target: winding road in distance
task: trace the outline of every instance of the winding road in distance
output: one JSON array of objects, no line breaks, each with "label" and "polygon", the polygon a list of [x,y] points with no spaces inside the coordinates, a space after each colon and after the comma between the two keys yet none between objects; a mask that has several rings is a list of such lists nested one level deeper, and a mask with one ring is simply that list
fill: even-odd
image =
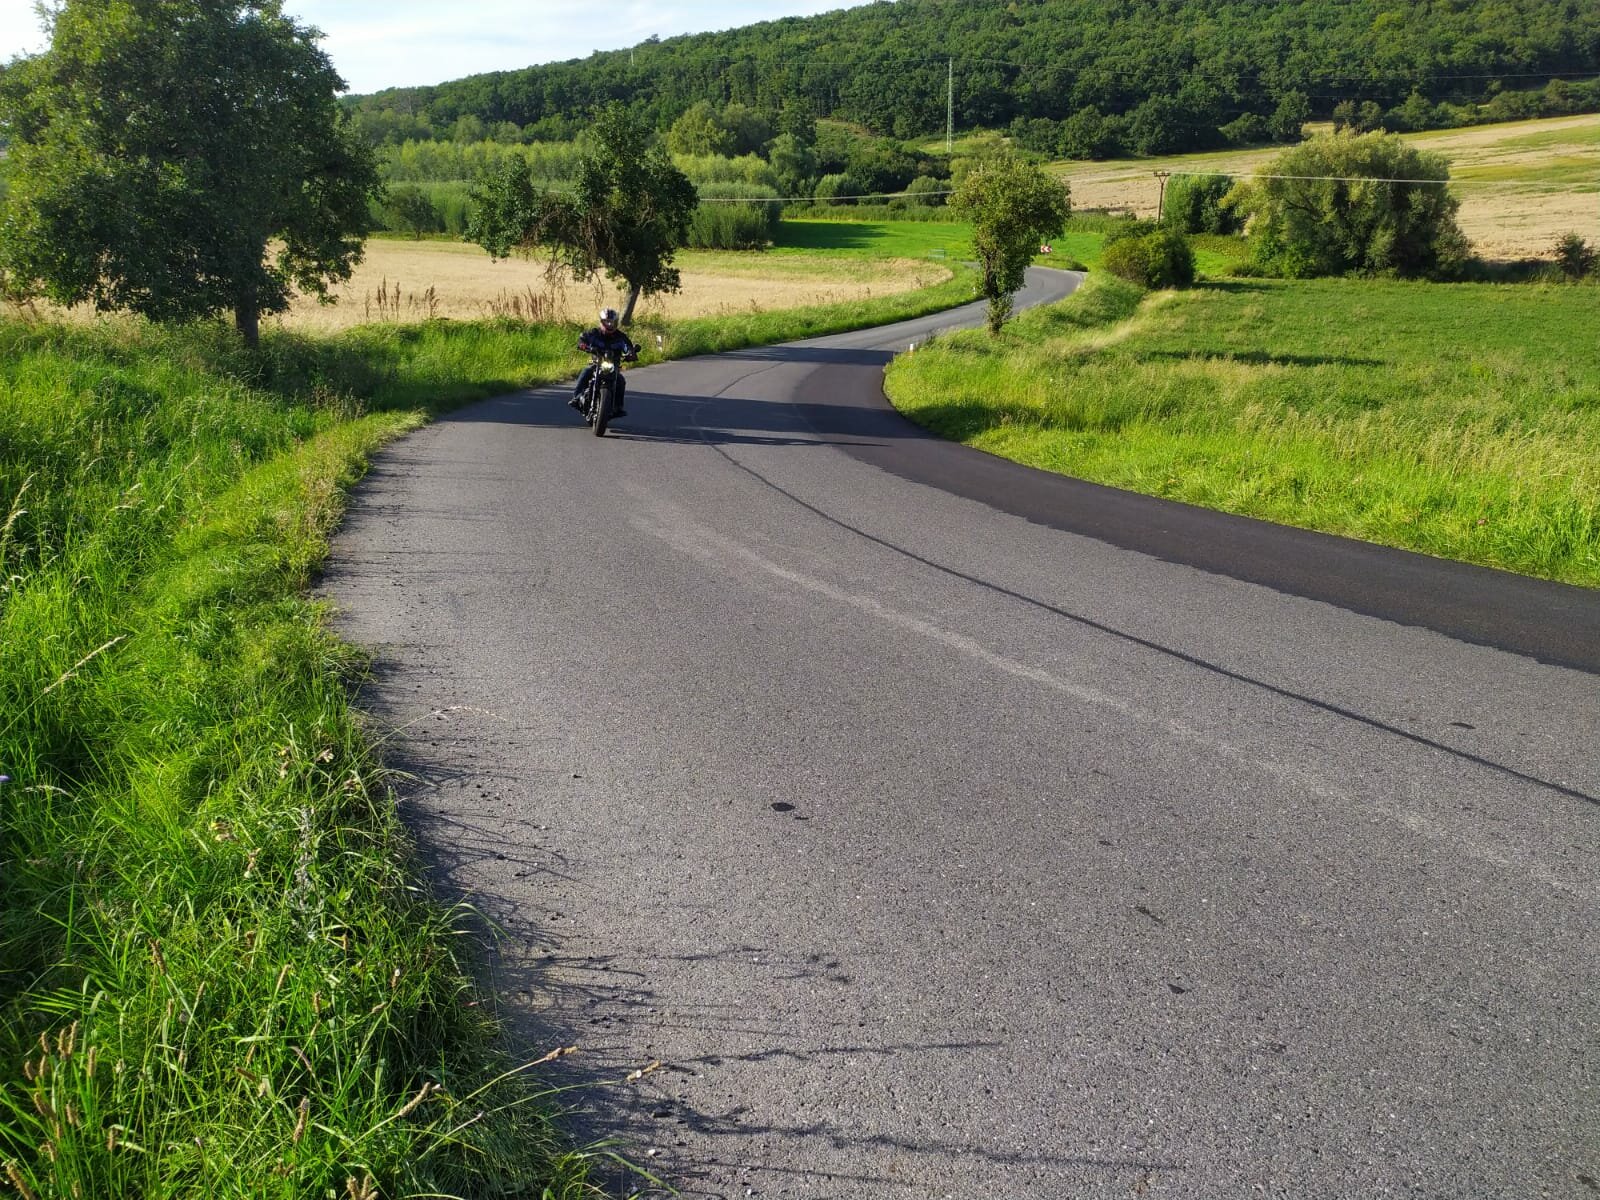
[{"label": "winding road in distance", "polygon": [[[1050,1198],[1600,1197],[1600,595],[1206,512],[1039,473],[921,434],[882,401],[881,367],[935,326],[981,319],[972,309],[902,326],[650,367],[631,374],[630,417],[597,441],[550,387],[467,407],[386,450],[356,493],[324,583],[346,637],[375,649],[378,675],[364,696],[414,781],[401,803],[446,896],[466,898],[506,931],[491,971],[520,1054],[581,1045],[561,1066],[579,1138],[609,1137],[686,1197]],[[1076,277],[1036,271],[1026,303],[1065,294]]]}]

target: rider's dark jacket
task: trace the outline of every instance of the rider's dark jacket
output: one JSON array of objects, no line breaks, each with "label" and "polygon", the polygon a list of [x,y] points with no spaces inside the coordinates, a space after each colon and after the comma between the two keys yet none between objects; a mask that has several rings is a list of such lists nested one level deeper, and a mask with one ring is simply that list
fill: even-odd
[{"label": "rider's dark jacket", "polygon": [[608,353],[620,350],[625,357],[637,355],[640,348],[619,328],[608,333],[604,329],[597,327],[584,332],[579,338],[578,348],[587,353]]}]

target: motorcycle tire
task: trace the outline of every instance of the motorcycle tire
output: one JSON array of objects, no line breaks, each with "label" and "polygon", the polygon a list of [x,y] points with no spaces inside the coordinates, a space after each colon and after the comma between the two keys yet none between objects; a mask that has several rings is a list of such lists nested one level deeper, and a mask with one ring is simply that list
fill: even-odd
[{"label": "motorcycle tire", "polygon": [[613,388],[608,384],[597,384],[594,390],[594,398],[591,424],[595,435],[603,438],[613,410]]}]

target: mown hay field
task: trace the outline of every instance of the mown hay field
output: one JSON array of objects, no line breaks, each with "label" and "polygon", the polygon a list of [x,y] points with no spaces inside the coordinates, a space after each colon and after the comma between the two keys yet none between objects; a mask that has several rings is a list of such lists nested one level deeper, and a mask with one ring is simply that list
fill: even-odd
[{"label": "mown hay field", "polygon": [[[1444,156],[1451,164],[1452,186],[1462,203],[1458,221],[1479,255],[1493,260],[1549,256],[1557,237],[1573,231],[1596,243],[1600,237],[1600,113],[1587,115],[1404,135],[1421,148]],[[1161,195],[1157,171],[1244,175],[1263,170],[1281,149],[1260,149],[1132,160],[1059,163],[1056,171],[1070,182],[1075,209],[1128,210],[1145,217],[1155,216]]]},{"label": "mown hay field", "polygon": [[[476,245],[440,240],[414,241],[383,238],[368,241],[365,258],[350,280],[335,291],[337,303],[328,306],[307,298],[271,323],[288,329],[325,332],[380,321],[413,321],[431,318],[470,319],[505,316],[545,321],[586,321],[604,304],[620,304],[620,291],[610,283],[552,279],[541,261],[516,258],[496,262]],[[930,259],[878,259],[787,251],[770,253],[685,251],[676,256],[683,283],[681,292],[642,298],[635,316],[675,320],[855,302],[927,288],[951,278],[950,268]]]}]

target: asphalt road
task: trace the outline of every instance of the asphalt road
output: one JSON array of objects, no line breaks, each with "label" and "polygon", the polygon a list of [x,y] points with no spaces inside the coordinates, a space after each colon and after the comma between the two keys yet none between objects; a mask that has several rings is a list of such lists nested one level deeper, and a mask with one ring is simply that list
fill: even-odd
[{"label": "asphalt road", "polygon": [[1091,488],[928,439],[886,409],[878,385],[886,354],[927,336],[925,323],[635,371],[626,419],[597,441],[550,388],[462,410],[392,447],[357,492],[325,582],[345,635],[375,649],[379,669],[365,701],[392,734],[392,756],[417,777],[401,801],[447,896],[465,896],[506,932],[490,970],[522,1052],[580,1044],[564,1075],[579,1137],[611,1137],[686,1197],[1600,1197],[1600,596]]}]

